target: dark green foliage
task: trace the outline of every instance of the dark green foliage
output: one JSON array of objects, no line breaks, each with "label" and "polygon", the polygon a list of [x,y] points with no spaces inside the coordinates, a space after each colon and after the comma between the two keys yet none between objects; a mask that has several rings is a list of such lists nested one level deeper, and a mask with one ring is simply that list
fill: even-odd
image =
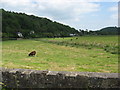
[{"label": "dark green foliage", "polygon": [[[67,37],[71,35],[69,34],[73,34],[81,36],[86,35],[117,35],[119,34],[120,36],[120,28],[118,27],[107,27],[100,30],[95,31],[89,30],[88,29],[84,30],[79,29],[79,31],[76,30],[67,25],[64,25],[55,21],[50,20],[46,18],[39,17],[32,15],[27,15],[24,13],[17,13],[3,10],[4,9],[0,9],[0,11],[2,11],[2,38],[16,38],[20,37],[16,34],[19,32],[22,33],[24,39],[25,38],[32,38],[49,37]],[[31,31],[34,31],[34,33],[30,34]]]},{"label": "dark green foliage", "polygon": [[105,27],[107,28],[102,28],[102,29],[95,31],[93,31],[89,30],[91,31],[85,30],[83,30],[79,29],[80,34],[79,32],[80,37],[81,36],[86,35],[120,35],[120,28],[118,27]]},{"label": "dark green foliage", "polygon": [[[3,38],[16,38],[18,37],[17,33],[20,32],[24,37],[25,38],[32,38],[47,37],[66,37],[70,35],[71,33],[74,34],[78,34],[79,32],[73,28],[70,27],[66,25],[64,25],[54,21],[54,22],[46,18],[39,17],[32,15],[27,15],[23,13],[17,13],[3,10],[4,9],[0,9],[2,10],[2,27],[3,26],[2,28]],[[30,34],[31,31],[34,31],[34,34]]]},{"label": "dark green foliage", "polygon": [[115,27],[106,27],[108,28],[104,28],[99,31],[100,34],[105,35],[117,35],[119,30],[119,28]]}]

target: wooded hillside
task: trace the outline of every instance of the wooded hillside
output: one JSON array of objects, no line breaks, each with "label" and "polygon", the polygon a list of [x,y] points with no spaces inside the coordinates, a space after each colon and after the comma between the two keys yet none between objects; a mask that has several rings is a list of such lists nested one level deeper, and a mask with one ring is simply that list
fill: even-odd
[{"label": "wooded hillside", "polygon": [[1,9],[0,10],[2,10],[2,38],[16,38],[20,37],[25,38],[32,38],[49,37],[63,37],[74,36],[79,35],[77,36],[92,35],[116,35],[120,34],[120,32],[119,34],[120,28],[116,27],[106,27],[99,30],[94,31],[92,30],[80,30],[82,29],[76,30],[76,29],[71,27],[67,25],[62,24],[58,22],[50,20],[50,19],[45,18],[32,15],[28,15],[24,13],[20,13],[8,11],[3,10],[5,9]]},{"label": "wooded hillside", "polygon": [[1,8],[2,12],[2,24],[3,28],[2,26],[3,39],[4,37],[9,38],[14,38],[18,37],[18,33],[23,34],[21,35],[25,38],[36,37],[60,37],[58,36],[63,37],[63,36],[65,37],[70,35],[71,34],[78,34],[79,32],[73,28],[69,27],[71,26],[65,25],[64,25],[55,21],[50,20],[50,19],[39,17],[32,15],[28,15],[24,13],[18,13],[14,12],[6,11],[2,9]]}]

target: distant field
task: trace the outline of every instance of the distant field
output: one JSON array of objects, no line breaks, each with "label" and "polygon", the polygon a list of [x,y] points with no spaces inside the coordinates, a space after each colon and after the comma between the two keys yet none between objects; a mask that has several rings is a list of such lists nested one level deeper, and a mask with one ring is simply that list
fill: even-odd
[{"label": "distant field", "polygon": [[[49,38],[45,39],[45,43],[47,40],[48,42],[60,45],[70,46],[75,47],[83,47],[88,49],[97,48],[101,48],[105,50],[105,51],[113,54],[117,54],[119,53],[120,55],[120,52],[118,50],[118,36],[83,36],[79,37],[75,37],[63,38]],[[43,40],[44,42],[44,39]]]},{"label": "distant field", "polygon": [[[7,41],[3,41],[2,45],[2,66],[8,68],[21,68],[30,69],[43,70],[60,71],[79,71],[84,72],[82,71],[89,72],[107,72],[109,73],[116,72],[117,74],[118,70],[118,54],[116,54],[116,50],[118,47],[118,37],[116,36],[93,36],[87,36],[85,37],[81,36],[83,37],[79,37],[61,38],[53,38],[49,39],[49,38],[30,40],[19,40]],[[37,55],[34,57],[28,57],[28,53],[34,50],[37,51]]]}]

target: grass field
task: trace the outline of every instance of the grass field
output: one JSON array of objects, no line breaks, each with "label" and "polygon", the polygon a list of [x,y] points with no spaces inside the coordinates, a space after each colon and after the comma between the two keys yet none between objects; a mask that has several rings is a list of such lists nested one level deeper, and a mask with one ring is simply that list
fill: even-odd
[{"label": "grass field", "polygon": [[60,45],[70,46],[75,47],[83,47],[88,49],[97,48],[101,48],[105,50],[107,52],[114,54],[118,54],[119,53],[120,55],[120,52],[118,50],[118,36],[82,36],[80,37],[76,37],[62,38],[49,38],[46,40],[45,38],[45,42],[48,41],[48,42]]},{"label": "grass field", "polygon": [[[117,73],[118,71],[118,54],[111,52],[116,52],[116,48],[118,47],[118,37],[116,36],[96,36],[92,37],[88,36],[90,37],[78,37],[78,39],[75,38],[77,37],[63,38],[54,38],[56,39],[51,38],[30,40],[21,40],[3,41],[2,44],[2,66],[8,68],[20,68],[31,69],[42,70],[61,71],[68,71],[95,72],[104,72],[113,73],[113,72]],[[32,51],[35,50],[37,53],[38,54],[34,57],[30,57],[29,58],[28,53]],[[110,49],[112,48],[113,50]],[[106,46],[106,50],[105,48]]]}]

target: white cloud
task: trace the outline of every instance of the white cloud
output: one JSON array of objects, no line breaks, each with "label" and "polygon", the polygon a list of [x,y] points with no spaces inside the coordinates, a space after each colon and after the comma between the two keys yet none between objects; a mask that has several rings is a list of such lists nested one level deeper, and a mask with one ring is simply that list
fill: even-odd
[{"label": "white cloud", "polygon": [[11,0],[2,0],[3,7],[5,7],[5,8],[10,10],[11,7],[11,10],[19,12],[21,11],[26,13],[28,14],[32,14],[41,16],[48,17],[55,20],[69,19],[71,18],[72,20],[78,20],[78,18],[76,19],[76,17],[79,17],[79,18],[86,13],[97,11],[99,10],[99,4],[96,4],[92,2],[85,2],[85,0],[63,0],[65,1],[61,0],[46,0],[48,1],[44,0],[15,0],[11,2]]},{"label": "white cloud", "polygon": [[109,11],[113,12],[112,13],[112,15],[110,16],[113,20],[117,20],[118,18],[118,6],[113,6],[109,8]]},{"label": "white cloud", "polygon": [[118,11],[118,6],[112,6],[114,7],[110,7],[109,10],[115,12],[113,11]]},{"label": "white cloud", "polygon": [[[50,0],[46,1],[46,2],[42,0],[43,1],[37,0],[36,1],[37,5],[38,3],[38,8],[37,8],[40,13],[39,12],[39,16],[40,14],[44,16],[45,15],[50,16],[48,17],[53,17],[55,19],[61,19],[59,20],[64,19],[72,18],[77,17],[78,17],[86,13],[97,11],[99,10],[99,4],[97,4],[90,2],[76,2],[72,0],[68,1],[64,1],[64,2],[60,0],[52,0],[52,1]],[[43,9],[40,8],[42,7]]]},{"label": "white cloud", "polygon": [[119,20],[118,19],[118,14],[115,14],[111,15],[111,18]]},{"label": "white cloud", "polygon": [[[4,9],[13,11],[18,12],[23,12],[29,14],[29,15],[33,14],[42,17],[40,16],[45,17],[46,17],[53,20],[65,23],[73,26],[76,25],[73,23],[79,23],[81,19],[85,17],[85,14],[88,14],[92,12],[96,12],[100,10],[100,4],[98,3],[93,3],[96,2],[106,2],[104,1],[112,2],[112,1],[116,2],[119,0],[1,0],[0,3],[1,8],[5,8]],[[110,10],[111,12],[116,11],[116,10],[115,6],[113,9],[113,6]],[[115,15],[110,16],[113,18],[114,18],[117,16]]]},{"label": "white cloud", "polygon": [[13,0],[15,1],[9,0],[1,0],[0,3],[5,5],[14,6],[19,6],[19,5],[23,6],[31,3],[31,0]]}]

